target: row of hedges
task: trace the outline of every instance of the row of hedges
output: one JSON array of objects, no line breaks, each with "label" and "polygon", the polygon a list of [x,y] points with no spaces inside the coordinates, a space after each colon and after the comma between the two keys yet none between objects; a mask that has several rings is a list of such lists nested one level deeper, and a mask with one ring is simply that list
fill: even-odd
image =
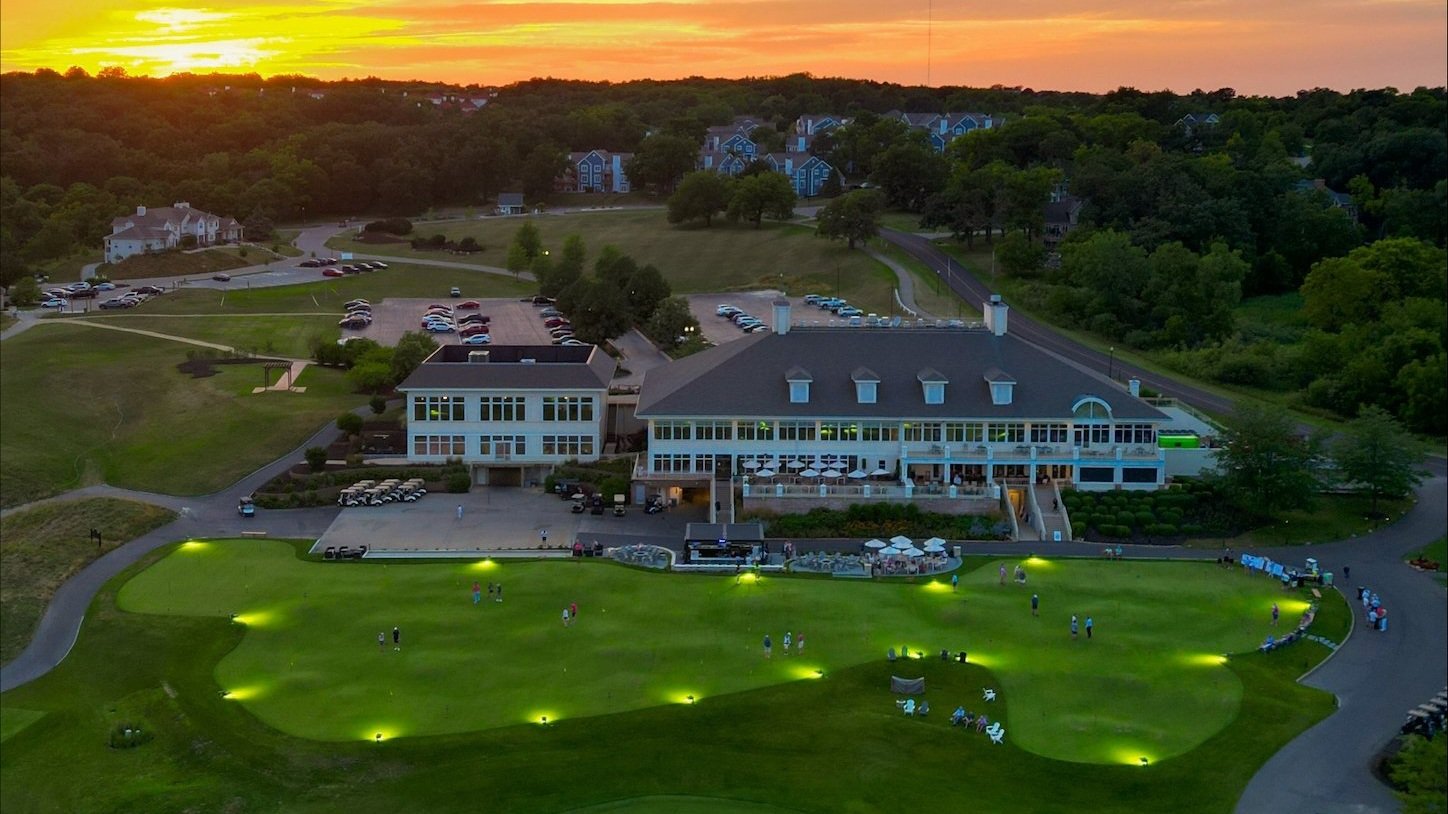
[{"label": "row of hedges", "polygon": [[352,468],[304,474],[289,472],[278,476],[261,487],[254,496],[257,506],[267,509],[299,508],[329,505],[335,502],[342,489],[360,480],[369,479],[373,480],[422,478],[429,492],[465,493],[471,488],[471,476],[467,468],[459,463],[433,466]]},{"label": "row of hedges", "polygon": [[405,218],[399,217],[395,218],[388,218],[367,223],[362,229],[366,232],[370,232],[397,235],[406,235],[412,233],[413,227],[411,221]]},{"label": "row of hedges", "polygon": [[913,504],[875,504],[855,504],[843,511],[833,509],[817,508],[803,514],[780,515],[772,512],[756,511],[747,513],[744,519],[761,521],[770,537],[811,537],[826,538],[845,537],[886,539],[900,534],[919,540],[934,536],[949,539],[1005,539],[1009,537],[1009,525],[997,517],[990,516],[925,513]]},{"label": "row of hedges", "polygon": [[1191,480],[1177,483],[1171,489],[1152,492],[1093,492],[1071,491],[1063,492],[1062,499],[1068,509],[1073,530],[1078,537],[1119,540],[1143,538],[1155,539],[1210,534],[1232,534],[1238,530],[1232,514],[1212,483]]},{"label": "row of hedges", "polygon": [[486,246],[480,243],[473,236],[466,236],[456,241],[449,240],[444,234],[435,234],[429,238],[415,237],[410,242],[411,248],[415,250],[445,250],[451,252],[469,254],[485,251]]}]

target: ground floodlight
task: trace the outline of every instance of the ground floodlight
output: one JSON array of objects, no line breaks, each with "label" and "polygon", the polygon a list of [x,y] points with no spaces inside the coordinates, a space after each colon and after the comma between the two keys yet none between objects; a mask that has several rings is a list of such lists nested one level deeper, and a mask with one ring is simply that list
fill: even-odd
[{"label": "ground floodlight", "polygon": [[231,695],[230,690],[222,689],[218,691],[219,696],[223,698],[227,698]]},{"label": "ground floodlight", "polygon": [[548,719],[546,715],[542,716],[541,717],[541,725],[546,726],[548,721]]},{"label": "ground floodlight", "polygon": [[238,613],[234,612],[230,614],[230,620],[232,623],[236,623],[238,618]]},{"label": "ground floodlight", "polygon": [[818,677],[822,678],[824,675],[824,671],[821,669],[816,669],[814,674]]},{"label": "ground floodlight", "polygon": [[379,732],[375,736],[375,742],[379,744],[383,741],[383,734]]},{"label": "ground floodlight", "polygon": [[688,695],[687,698],[688,703],[692,705],[693,704],[695,703],[695,697],[692,695]]},{"label": "ground floodlight", "polygon": [[1149,763],[1148,757],[1142,755],[1139,759],[1141,767],[1146,767]]}]

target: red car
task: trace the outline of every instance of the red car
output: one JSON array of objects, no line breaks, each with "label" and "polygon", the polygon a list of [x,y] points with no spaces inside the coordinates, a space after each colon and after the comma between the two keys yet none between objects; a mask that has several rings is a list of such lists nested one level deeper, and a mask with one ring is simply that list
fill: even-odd
[{"label": "red car", "polygon": [[481,307],[480,301],[469,300],[458,303],[456,306],[457,309],[466,310],[475,310]]},{"label": "red car", "polygon": [[472,325],[466,325],[459,330],[460,335],[464,337],[470,336],[478,334],[488,333],[489,329],[487,325],[476,324]]},{"label": "red car", "polygon": [[322,275],[328,277],[344,277],[344,272],[337,268],[333,267],[323,269]]}]

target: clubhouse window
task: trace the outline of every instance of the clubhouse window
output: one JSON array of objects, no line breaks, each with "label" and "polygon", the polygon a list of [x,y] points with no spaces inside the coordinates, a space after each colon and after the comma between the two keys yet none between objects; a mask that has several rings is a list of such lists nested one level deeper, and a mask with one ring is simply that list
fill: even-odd
[{"label": "clubhouse window", "polygon": [[903,426],[903,437],[906,442],[928,442],[937,443],[941,441],[943,436],[943,424],[936,422],[905,422]]},{"label": "clubhouse window", "polygon": [[899,440],[899,425],[876,422],[867,422],[861,425],[861,438],[865,441],[880,441],[895,442]]},{"label": "clubhouse window", "polygon": [[1122,479],[1124,483],[1157,483],[1157,470],[1154,468],[1138,467],[1125,467],[1122,471]]},{"label": "clubhouse window", "polygon": [[819,438],[823,441],[851,442],[859,439],[859,425],[851,422],[842,422],[826,421],[819,424]]},{"label": "clubhouse window", "polygon": [[779,424],[779,436],[780,440],[812,441],[816,439],[816,422],[782,421]]},{"label": "clubhouse window", "polygon": [[1114,436],[1116,443],[1149,444],[1156,442],[1154,425],[1146,424],[1117,424],[1115,428]]},{"label": "clubhouse window", "polygon": [[482,421],[497,422],[520,422],[526,420],[525,398],[518,396],[488,396],[480,399]]},{"label": "clubhouse window", "polygon": [[1068,426],[1064,424],[1032,424],[1030,430],[1030,438],[1032,443],[1065,443],[1068,438]]},{"label": "clubhouse window", "polygon": [[948,443],[981,443],[984,438],[984,425],[978,422],[947,422],[944,426],[944,440]]},{"label": "clubhouse window", "polygon": [[745,441],[771,441],[775,439],[775,429],[773,421],[740,421],[737,425],[737,439]]},{"label": "clubhouse window", "polygon": [[511,455],[526,455],[526,436],[500,435],[480,437],[479,454],[485,456],[507,457]]},{"label": "clubhouse window", "polygon": [[464,398],[460,396],[420,396],[414,398],[412,420],[417,421],[464,421]]},{"label": "clubhouse window", "polygon": [[590,436],[558,435],[543,435],[542,440],[542,455],[559,455],[573,457],[594,455],[594,438]]},{"label": "clubhouse window", "polygon": [[465,454],[465,437],[460,435],[419,435],[414,437],[414,455],[421,456],[461,456]]},{"label": "clubhouse window", "polygon": [[992,443],[1023,443],[1025,439],[1025,423],[1013,422],[993,422],[988,425],[987,434]]},{"label": "clubhouse window", "polygon": [[575,396],[551,396],[543,398],[543,421],[594,421],[594,401],[593,397]]},{"label": "clubhouse window", "polygon": [[690,455],[653,455],[653,471],[664,473],[689,473],[692,460]]},{"label": "clubhouse window", "polygon": [[701,421],[694,424],[694,437],[699,440],[731,440],[733,436],[733,426],[731,422],[725,421]]},{"label": "clubhouse window", "polygon": [[686,421],[655,421],[653,425],[653,439],[658,440],[689,440],[692,436],[692,425]]}]

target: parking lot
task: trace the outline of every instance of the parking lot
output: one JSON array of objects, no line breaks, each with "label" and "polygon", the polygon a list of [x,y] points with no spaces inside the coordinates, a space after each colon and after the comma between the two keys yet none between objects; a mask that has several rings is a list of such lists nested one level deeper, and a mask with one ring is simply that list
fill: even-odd
[{"label": "parking lot", "polygon": [[[773,329],[773,313],[772,302],[782,295],[776,291],[756,291],[716,294],[695,294],[686,296],[691,311],[699,322],[704,337],[717,345],[738,339],[748,335],[728,319],[717,315],[716,310],[719,305],[728,304],[743,310]],[[847,321],[829,312],[805,303],[802,297],[785,297],[791,304],[791,322],[796,325],[844,325]]]},{"label": "parking lot", "polygon": [[[457,310],[458,304],[470,298],[390,298],[372,303],[373,323],[361,330],[342,329],[342,337],[359,336],[371,339],[385,345],[394,345],[405,331],[421,331],[420,324],[424,313],[430,305],[438,304],[452,307],[457,318],[472,312],[490,317],[489,330],[493,344],[526,345],[551,344],[552,339],[538,314],[542,307],[512,299],[478,299],[481,308],[472,310]],[[432,334],[439,344],[458,343],[462,339],[455,333]]]}]

